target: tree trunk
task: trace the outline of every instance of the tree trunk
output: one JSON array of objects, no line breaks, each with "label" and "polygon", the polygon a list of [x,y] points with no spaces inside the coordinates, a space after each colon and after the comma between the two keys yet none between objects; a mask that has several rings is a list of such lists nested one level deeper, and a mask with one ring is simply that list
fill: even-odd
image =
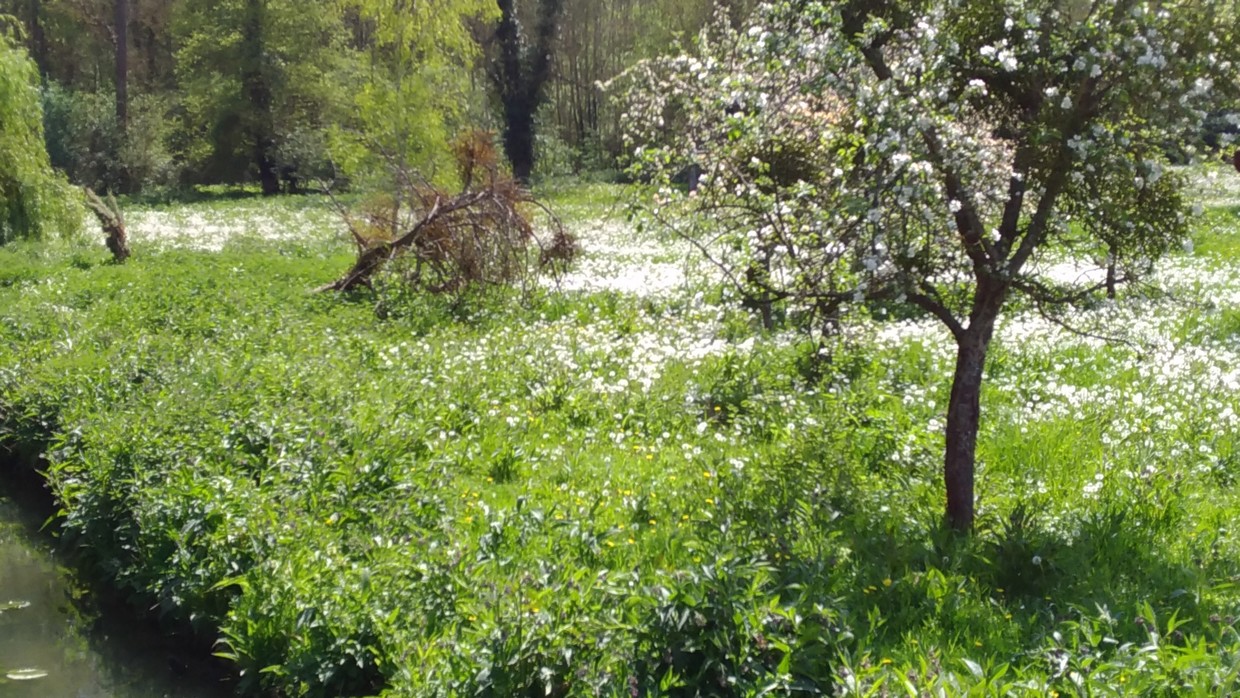
[{"label": "tree trunk", "polygon": [[512,167],[514,177],[524,185],[528,185],[534,168],[535,156],[534,140],[535,114],[545,95],[545,88],[551,73],[552,51],[564,5],[563,0],[541,0],[538,4],[538,17],[532,42],[526,35],[519,21],[516,0],[497,0],[500,16],[495,36],[499,51],[498,62],[490,72],[504,109],[504,140],[506,154]]},{"label": "tree trunk", "polygon": [[1106,298],[1111,299],[1116,299],[1117,275],[1117,258],[1114,249],[1109,249],[1107,259],[1106,278],[1105,282],[1106,286]]},{"label": "tree trunk", "polygon": [[115,51],[116,113],[118,125],[122,134],[126,132],[128,121],[128,72],[129,63],[128,46],[129,0],[115,0],[115,30],[116,42]]},{"label": "tree trunk", "polygon": [[278,169],[275,159],[274,117],[272,113],[272,91],[264,71],[265,2],[261,0],[247,0],[246,13],[243,29],[243,41],[244,69],[242,80],[246,99],[250,102],[251,112],[248,119],[248,135],[253,147],[254,164],[257,168],[263,196],[271,196],[281,193]]},{"label": "tree trunk", "polygon": [[31,53],[35,60],[42,82],[46,85],[48,78],[48,52],[46,36],[42,21],[42,0],[30,0],[30,27]]},{"label": "tree trunk", "polygon": [[510,162],[514,176],[522,185],[529,186],[535,162],[534,139],[534,116],[533,109],[523,102],[506,105],[506,120],[504,137],[506,154]]},{"label": "tree trunk", "polygon": [[972,528],[974,517],[974,477],[976,444],[980,423],[980,394],[989,338],[981,336],[976,327],[971,327],[958,342],[958,354],[947,414],[944,472],[946,492],[946,516],[948,524],[957,531],[966,532]]},{"label": "tree trunk", "polygon": [[123,214],[115,199],[109,194],[107,203],[100,199],[94,191],[88,188],[84,188],[88,208],[93,212],[100,223],[106,236],[105,244],[112,253],[116,263],[124,263],[130,255],[130,252]]},{"label": "tree trunk", "polygon": [[256,164],[258,168],[259,179],[263,196],[272,196],[281,193],[281,185],[277,166],[271,154],[274,149],[274,142],[269,138],[260,136],[255,148]]}]

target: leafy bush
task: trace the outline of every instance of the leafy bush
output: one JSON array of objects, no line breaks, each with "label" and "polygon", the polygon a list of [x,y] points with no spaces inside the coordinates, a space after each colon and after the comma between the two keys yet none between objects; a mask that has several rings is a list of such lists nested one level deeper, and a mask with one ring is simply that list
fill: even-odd
[{"label": "leafy bush", "polygon": [[44,120],[49,154],[53,165],[66,172],[73,181],[101,192],[134,193],[172,185],[176,182],[176,166],[167,145],[170,132],[167,101],[158,95],[146,94],[136,96],[130,103],[128,129],[122,133],[116,119],[114,96],[108,93],[75,90],[51,83],[43,91]]}]

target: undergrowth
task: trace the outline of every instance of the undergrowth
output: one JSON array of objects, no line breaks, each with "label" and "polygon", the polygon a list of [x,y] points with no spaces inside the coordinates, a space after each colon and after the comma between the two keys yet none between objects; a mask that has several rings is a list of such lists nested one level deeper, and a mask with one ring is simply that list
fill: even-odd
[{"label": "undergrowth", "polygon": [[[1130,346],[1000,338],[988,383],[980,458],[981,526],[966,540],[942,530],[939,462],[949,360],[932,332],[883,340],[895,325],[832,347],[830,366],[792,335],[764,334],[747,318],[694,291],[645,299],[615,292],[537,294],[521,305],[496,294],[453,301],[384,288],[343,298],[308,293],[348,263],[347,252],[249,242],[216,252],[140,251],[124,267],[105,263],[103,253],[25,247],[0,250],[0,442],[9,447],[46,445],[46,474],[61,504],[62,535],[99,577],[170,618],[220,634],[219,653],[235,660],[246,690],[295,695],[854,695],[1220,695],[1239,689],[1237,443],[1220,409],[1237,407],[1235,393],[1204,380],[1216,370],[1203,359],[1186,365],[1183,391],[1166,389],[1159,366]],[[1200,307],[1163,313],[1175,343],[1210,354],[1235,348],[1232,314]]]}]

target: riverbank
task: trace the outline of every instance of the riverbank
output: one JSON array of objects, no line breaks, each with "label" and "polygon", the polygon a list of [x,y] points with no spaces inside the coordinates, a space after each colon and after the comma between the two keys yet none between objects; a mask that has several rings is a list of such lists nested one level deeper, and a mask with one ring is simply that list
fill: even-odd
[{"label": "riverbank", "polygon": [[[1237,681],[1240,551],[1237,428],[1239,347],[1231,298],[1240,287],[1235,211],[1219,209],[1204,220],[1194,252],[1171,259],[1155,293],[1136,293],[1082,312],[1078,320],[1127,330],[1132,344],[1109,344],[1067,333],[1019,308],[1000,329],[984,401],[978,532],[964,541],[940,530],[939,448],[951,354],[934,325],[901,321],[867,323],[835,349],[827,372],[793,333],[764,333],[693,273],[645,290],[586,285],[459,304],[384,288],[349,298],[307,292],[336,277],[350,260],[346,247],[321,241],[229,239],[216,250],[150,246],[122,267],[82,248],[0,250],[0,438],[7,444],[46,444],[48,482],[59,503],[64,537],[96,576],[158,615],[217,637],[246,691],[309,695],[601,695],[843,691],[882,684],[958,694],[975,686],[1027,696],[1125,685],[1134,693],[1229,690]],[[634,233],[625,251],[637,263],[676,264],[655,235]],[[604,268],[616,231],[599,225],[604,247],[587,249],[586,263]]]},{"label": "riverbank", "polygon": [[43,525],[52,511],[50,498],[33,472],[5,461],[0,472],[0,550],[0,674],[0,694],[9,698],[44,696],[95,696],[111,698],[157,698],[174,695],[190,698],[223,698],[233,693],[218,665],[203,660],[204,652],[135,617],[135,609],[104,593],[100,598],[74,573],[72,556],[66,556]]}]

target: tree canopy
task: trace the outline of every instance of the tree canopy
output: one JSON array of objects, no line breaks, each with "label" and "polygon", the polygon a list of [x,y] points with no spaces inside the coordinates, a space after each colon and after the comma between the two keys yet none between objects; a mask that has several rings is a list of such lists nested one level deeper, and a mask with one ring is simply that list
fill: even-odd
[{"label": "tree canopy", "polygon": [[361,180],[380,172],[415,167],[437,181],[455,176],[450,145],[454,134],[482,121],[471,71],[481,52],[470,31],[470,21],[484,21],[496,11],[493,3],[486,0],[457,0],[441,3],[413,3],[402,0],[352,0],[347,4],[358,29],[353,43],[366,55],[352,80],[350,116],[334,128],[332,152],[348,174]]},{"label": "tree canopy", "polygon": [[185,89],[182,120],[188,135],[189,158],[201,166],[207,180],[225,179],[230,172],[251,170],[267,194],[280,191],[279,169],[298,165],[306,176],[323,168],[323,129],[337,120],[344,99],[337,80],[349,58],[344,41],[344,29],[335,3],[325,3],[308,12],[304,3],[281,0],[229,0],[225,2],[186,0],[180,4],[176,16],[178,78]]}]

